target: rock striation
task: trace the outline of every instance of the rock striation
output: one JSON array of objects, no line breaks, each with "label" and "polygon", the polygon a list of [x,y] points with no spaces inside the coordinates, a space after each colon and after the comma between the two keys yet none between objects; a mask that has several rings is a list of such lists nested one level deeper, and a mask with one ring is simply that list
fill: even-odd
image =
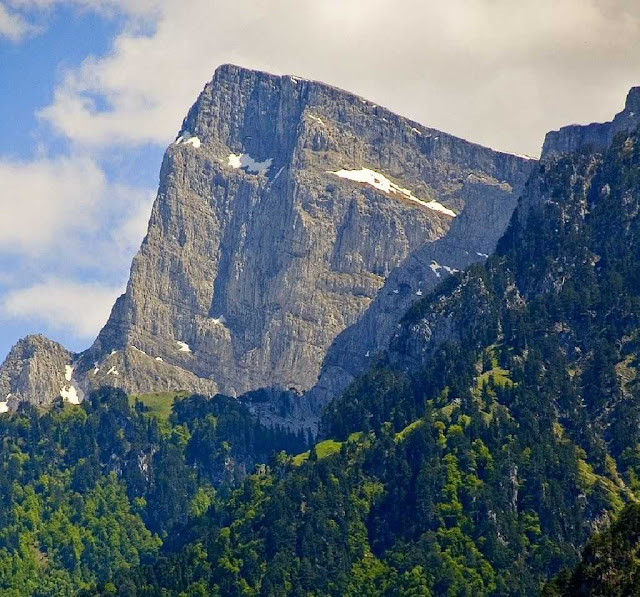
[{"label": "rock striation", "polygon": [[[266,388],[273,392],[302,393],[315,386],[324,361],[326,371],[348,359],[344,371],[351,376],[365,365],[364,353],[382,346],[404,308],[451,270],[460,268],[490,252],[510,216],[518,194],[535,161],[485,148],[405,119],[363,98],[318,82],[224,65],[219,68],[188,114],[174,143],[166,151],[160,174],[160,186],[145,239],[133,262],[126,292],[115,303],[110,318],[89,350],[71,359],[74,382],[82,392],[106,384],[137,393],[171,389],[238,395]],[[363,334],[341,333],[359,323],[364,312]],[[1,373],[9,380],[15,377],[5,362]],[[36,396],[25,389],[20,398],[34,402]]]}]

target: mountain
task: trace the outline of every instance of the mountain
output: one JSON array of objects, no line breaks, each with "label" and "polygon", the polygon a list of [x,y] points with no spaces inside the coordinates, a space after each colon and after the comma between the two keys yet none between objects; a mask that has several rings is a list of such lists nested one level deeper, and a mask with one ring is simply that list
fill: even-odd
[{"label": "mountain", "polygon": [[[89,350],[68,362],[74,372],[74,387],[79,394],[106,384],[137,394],[163,390],[186,390],[212,394],[218,391],[233,396],[264,389],[276,396],[284,391],[294,397],[314,386],[328,349],[342,331],[356,323],[378,294],[392,271],[425,246],[446,238],[451,227],[455,237],[444,250],[448,257],[411,286],[412,297],[428,291],[446,271],[462,267],[488,253],[503,230],[519,192],[536,161],[494,151],[417,124],[361,98],[324,84],[289,76],[280,77],[227,65],[220,67],[187,116],[175,142],[167,149],[162,165],[158,195],[152,211],[147,234],[133,263],[126,292],[114,305],[110,318]],[[58,392],[42,394],[40,384],[22,388],[20,396],[32,402],[50,402]],[[383,317],[380,327],[384,341],[397,316]],[[338,359],[352,359],[352,354],[338,349]],[[426,259],[439,257],[439,250],[427,251]],[[10,369],[3,368],[3,376],[13,378]]]},{"label": "mountain", "polygon": [[[251,476],[228,500],[218,501],[182,543],[165,550],[153,564],[122,572],[113,587],[139,594],[211,593],[225,595],[537,595],[549,578],[578,564],[582,547],[640,495],[640,386],[638,381],[640,305],[640,131],[617,135],[606,152],[584,150],[538,164],[492,257],[446,279],[406,313],[385,352],[324,411],[322,440],[307,452],[290,459],[282,454]],[[591,595],[600,582],[620,578],[631,588],[636,556],[635,509],[623,512],[625,531],[618,525],[588,546],[575,584]]]},{"label": "mountain", "polygon": [[[515,209],[492,255],[459,271],[445,272],[446,242],[430,270],[443,276],[439,284],[421,296],[411,287],[409,307],[402,315],[393,313],[395,327],[386,344],[322,412],[319,438],[308,448],[302,433],[264,425],[250,410],[270,393],[255,391],[243,400],[222,396],[180,396],[168,412],[111,387],[93,391],[74,407],[56,399],[49,410],[24,402],[0,418],[0,591],[9,595],[217,595],[464,596],[627,594],[637,585],[637,502],[640,492],[640,129],[619,132],[605,149],[587,143],[572,154],[550,155],[540,162],[525,162],[530,171]],[[144,373],[147,360],[207,383],[195,372],[156,357],[140,336],[122,349],[109,344],[110,333],[136,332],[136,317],[118,319],[131,299],[124,296],[91,352],[76,357],[38,336],[21,341],[2,371],[2,384],[14,384],[22,377],[27,389],[51,367],[69,397],[85,368],[126,384],[132,364]],[[174,335],[171,339],[183,359],[198,359],[197,338]],[[188,127],[174,151],[200,151],[207,144]],[[453,232],[473,200],[454,218],[441,209],[461,210],[440,196],[438,209]],[[152,252],[153,223],[172,229],[159,206],[141,253]],[[233,154],[230,162],[253,170],[266,156]],[[387,188],[382,178],[361,169],[355,177]],[[225,311],[211,311],[218,324],[229,330]],[[164,242],[157,247],[170,264],[178,264],[174,253],[162,253]],[[422,250],[419,246],[404,258],[411,265]],[[392,274],[383,284],[395,297]],[[139,256],[133,266],[144,272],[145,258]],[[451,250],[475,248],[473,235],[468,243]],[[84,361],[105,354],[90,369]],[[169,287],[153,286],[158,296]],[[506,199],[496,192],[495,205]]]}]

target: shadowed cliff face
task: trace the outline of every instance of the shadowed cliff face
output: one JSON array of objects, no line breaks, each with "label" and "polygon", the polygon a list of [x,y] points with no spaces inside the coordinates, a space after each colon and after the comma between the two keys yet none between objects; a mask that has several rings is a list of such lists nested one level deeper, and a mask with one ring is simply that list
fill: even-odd
[{"label": "shadowed cliff face", "polygon": [[[107,383],[138,393],[159,390],[180,389],[236,395],[265,387],[303,392],[315,385],[326,352],[341,332],[357,323],[385,284],[390,274],[410,256],[420,259],[421,251],[453,230],[470,242],[461,249],[455,239],[438,263],[457,269],[467,264],[463,251],[489,252],[512,211],[518,191],[535,162],[475,145],[400,117],[364,99],[326,85],[289,76],[279,77],[228,65],[219,68],[190,111],[175,142],[167,149],[161,170],[159,190],[142,247],[133,262],[126,293],[116,301],[109,320],[91,348],[73,362],[75,380],[83,391]],[[405,303],[397,303],[393,287],[393,300],[372,325],[383,343]],[[430,265],[430,248],[415,283],[427,267],[431,286],[440,278]],[[351,359],[362,351],[353,342],[350,351],[337,350],[333,359]],[[465,210],[468,205],[475,215],[469,219]]]},{"label": "shadowed cliff face", "polygon": [[551,131],[546,135],[542,152],[542,160],[562,154],[567,154],[588,147],[600,152],[608,147],[617,133],[631,131],[640,125],[640,87],[634,87],[628,93],[623,111],[617,114],[612,121],[604,123],[594,123],[587,125],[572,125],[564,127],[557,131]]}]

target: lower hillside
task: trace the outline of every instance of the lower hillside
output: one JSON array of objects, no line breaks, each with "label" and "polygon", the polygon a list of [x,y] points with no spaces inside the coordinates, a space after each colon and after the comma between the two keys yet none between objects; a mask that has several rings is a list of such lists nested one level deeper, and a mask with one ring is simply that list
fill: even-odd
[{"label": "lower hillside", "polygon": [[220,396],[208,400],[200,396],[186,397],[175,403],[170,420],[162,420],[140,401],[130,406],[126,395],[118,390],[105,389],[94,394],[80,406],[59,406],[43,415],[28,406],[16,415],[0,417],[0,592],[4,595],[72,595],[83,589],[91,589],[122,571],[154,560],[206,512],[218,490],[221,495],[259,461],[266,461],[273,451],[301,451],[306,445],[300,437],[262,427],[237,401]]}]

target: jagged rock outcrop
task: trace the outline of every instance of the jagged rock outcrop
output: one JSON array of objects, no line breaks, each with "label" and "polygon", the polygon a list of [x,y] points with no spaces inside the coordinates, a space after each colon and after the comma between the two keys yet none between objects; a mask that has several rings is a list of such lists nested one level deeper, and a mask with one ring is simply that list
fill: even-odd
[{"label": "jagged rock outcrop", "polygon": [[[220,67],[187,116],[176,141],[167,149],[160,174],[160,187],[144,242],[133,262],[126,293],[117,300],[108,322],[91,348],[74,360],[74,377],[84,391],[107,383],[138,393],[172,388],[239,395],[256,389],[307,391],[314,385],[328,349],[342,331],[357,323],[383,287],[390,290],[391,302],[378,298],[380,316],[366,324],[376,338],[372,346],[384,342],[400,313],[387,322],[386,314],[407,305],[404,283],[416,297],[422,281],[426,292],[446,270],[431,267],[431,261],[457,269],[491,250],[513,208],[517,194],[534,162],[518,156],[496,152],[412,122],[368,101],[324,84],[288,76],[280,77],[227,65]],[[360,368],[363,356],[352,341],[346,354],[337,349],[332,362],[357,354]],[[388,276],[411,255],[405,274],[397,271],[385,287]],[[450,227],[454,233],[448,244],[426,246],[447,236]]]},{"label": "jagged rock outcrop", "polygon": [[0,369],[0,412],[4,412],[8,409],[15,409],[21,401],[26,400],[37,406],[45,406],[57,397],[62,396],[73,403],[82,400],[82,394],[73,376],[72,360],[73,354],[57,343],[41,335],[31,335],[20,340],[12,349]]},{"label": "jagged rock outcrop", "polygon": [[599,151],[606,149],[611,143],[617,133],[631,131],[640,125],[640,87],[633,87],[628,93],[624,109],[614,117],[612,121],[604,123],[594,123],[586,125],[572,125],[564,127],[557,131],[552,131],[546,134],[542,151],[542,159],[546,159],[556,155],[572,153],[582,148],[590,147]]}]

